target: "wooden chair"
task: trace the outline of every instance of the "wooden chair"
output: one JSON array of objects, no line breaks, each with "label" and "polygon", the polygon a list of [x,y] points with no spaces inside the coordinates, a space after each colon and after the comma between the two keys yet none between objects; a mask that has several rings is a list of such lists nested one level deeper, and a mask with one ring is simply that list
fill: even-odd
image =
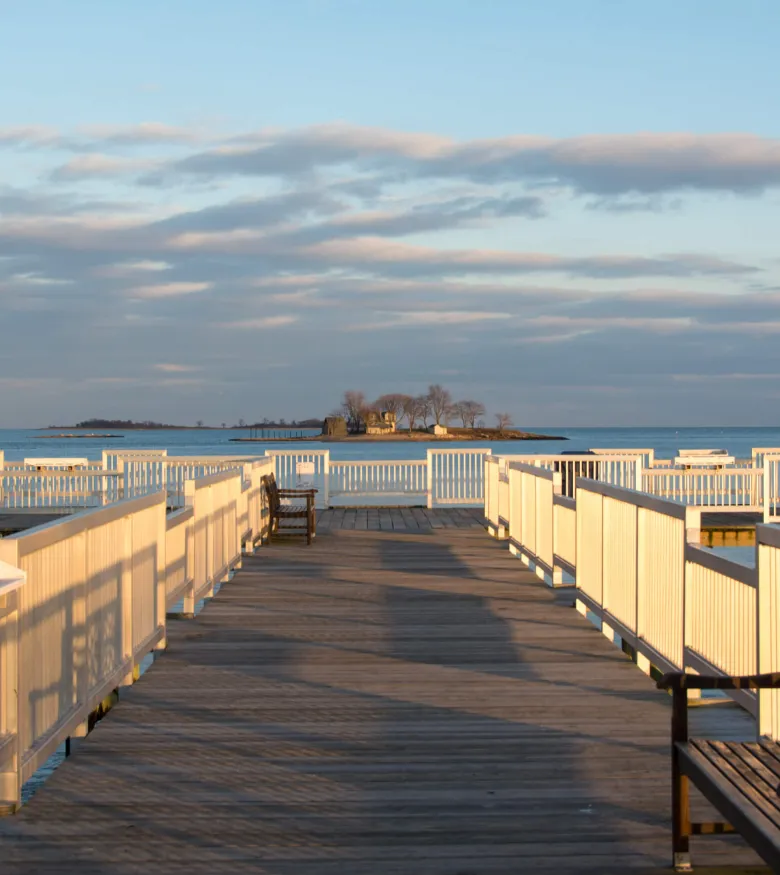
[{"label": "wooden chair", "polygon": [[[317,489],[279,489],[274,474],[262,476],[262,480],[268,496],[270,519],[269,540],[275,535],[283,536],[290,535],[305,535],[307,539],[307,544],[311,544],[316,532],[316,516],[314,504]],[[286,520],[302,521],[304,525],[294,525],[280,528],[280,522]]]},{"label": "wooden chair", "polygon": [[[766,740],[753,743],[713,741],[689,738],[687,693],[689,689],[760,690],[780,687],[780,673],[730,677],[669,673],[658,682],[658,688],[672,691],[672,821],[673,863],[676,871],[691,871],[689,840],[691,836],[714,834],[737,831],[777,873],[780,869],[780,743]],[[717,822],[691,822],[689,805],[689,782],[695,785],[725,819]]]}]

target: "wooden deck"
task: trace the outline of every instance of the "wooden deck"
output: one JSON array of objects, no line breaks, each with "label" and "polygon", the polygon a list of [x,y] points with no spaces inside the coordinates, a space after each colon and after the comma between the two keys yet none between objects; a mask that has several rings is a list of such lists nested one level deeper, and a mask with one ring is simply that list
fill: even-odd
[{"label": "wooden deck", "polygon": [[[601,873],[669,871],[669,699],[571,606],[571,593],[547,588],[483,530],[474,513],[455,511],[410,516],[402,511],[370,513],[322,513],[320,534],[312,547],[290,543],[261,549],[194,620],[171,622],[169,648],[16,816],[0,820],[2,874],[256,873],[282,875],[506,875],[510,873]],[[740,739],[751,731],[750,720],[735,706],[694,708],[693,718],[708,735]],[[759,862],[736,836],[694,840],[694,862],[749,865]]]}]

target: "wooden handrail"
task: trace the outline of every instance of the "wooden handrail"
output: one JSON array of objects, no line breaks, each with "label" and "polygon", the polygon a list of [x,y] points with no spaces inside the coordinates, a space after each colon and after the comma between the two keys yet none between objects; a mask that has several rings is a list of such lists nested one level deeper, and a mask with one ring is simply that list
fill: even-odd
[{"label": "wooden handrail", "polygon": [[697,689],[701,690],[712,689],[732,690],[747,689],[767,689],[780,687],[780,672],[738,676],[724,676],[702,675],[676,672],[665,674],[657,683],[657,689],[676,691],[688,689]]}]

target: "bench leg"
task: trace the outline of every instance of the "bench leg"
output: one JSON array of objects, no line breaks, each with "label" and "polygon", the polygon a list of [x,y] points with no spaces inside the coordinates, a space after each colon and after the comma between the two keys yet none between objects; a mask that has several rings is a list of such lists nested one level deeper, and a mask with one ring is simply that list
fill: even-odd
[{"label": "bench leg", "polygon": [[689,797],[689,780],[687,776],[682,775],[674,763],[673,774],[673,790],[672,823],[673,833],[673,863],[675,870],[683,872],[692,871],[689,843],[689,838],[691,829],[690,820]]},{"label": "bench leg", "polygon": [[687,704],[687,690],[675,690],[673,700],[671,762],[672,760],[672,821],[673,843],[673,865],[676,871],[686,872],[692,870],[689,845],[691,832],[689,794],[689,779],[681,770],[678,752],[675,742],[687,741],[688,735]]}]

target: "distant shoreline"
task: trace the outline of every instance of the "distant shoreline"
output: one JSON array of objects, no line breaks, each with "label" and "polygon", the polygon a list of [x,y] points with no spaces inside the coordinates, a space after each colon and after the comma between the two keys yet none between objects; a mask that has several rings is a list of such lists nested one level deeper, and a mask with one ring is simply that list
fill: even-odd
[{"label": "distant shoreline", "polygon": [[38,439],[121,439],[125,437],[123,435],[105,433],[89,433],[85,434],[65,433],[60,434],[48,435],[41,435]]}]

